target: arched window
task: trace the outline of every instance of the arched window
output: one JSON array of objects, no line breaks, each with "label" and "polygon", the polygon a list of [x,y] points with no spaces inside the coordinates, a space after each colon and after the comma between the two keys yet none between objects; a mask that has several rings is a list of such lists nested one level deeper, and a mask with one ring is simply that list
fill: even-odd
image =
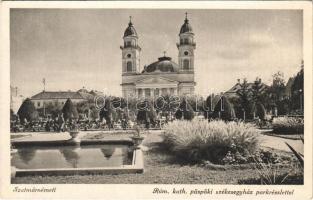
[{"label": "arched window", "polygon": [[189,42],[188,38],[185,38],[184,40],[184,44],[189,44]]},{"label": "arched window", "polygon": [[129,61],[127,63],[127,72],[132,72],[132,63],[133,62]]},{"label": "arched window", "polygon": [[189,70],[189,61],[190,60],[187,59],[183,60],[183,70]]}]

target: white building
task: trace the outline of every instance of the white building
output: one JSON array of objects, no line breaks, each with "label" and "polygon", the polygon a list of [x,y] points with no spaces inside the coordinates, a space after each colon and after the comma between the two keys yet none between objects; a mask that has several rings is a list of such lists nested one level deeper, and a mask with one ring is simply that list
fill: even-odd
[{"label": "white building", "polygon": [[123,39],[124,41],[124,45],[120,47],[122,51],[122,91],[123,97],[131,96],[142,97],[149,97],[167,94],[175,94],[179,95],[194,94],[194,88],[196,84],[194,80],[194,51],[196,47],[196,44],[194,40],[194,34],[186,14],[186,17],[179,33],[179,42],[176,44],[178,49],[178,64],[173,61],[170,57],[165,56],[158,58],[158,60],[146,66],[141,71],[140,64],[140,55],[141,49],[138,43],[139,38],[132,22],[130,21],[124,33]]},{"label": "white building", "polygon": [[50,105],[57,106],[63,106],[67,100],[67,99],[71,99],[71,101],[75,104],[83,101],[87,101],[80,92],[66,91],[56,91],[58,92],[52,91],[43,91],[31,97],[31,101],[33,102],[36,109],[38,109],[46,107]]}]

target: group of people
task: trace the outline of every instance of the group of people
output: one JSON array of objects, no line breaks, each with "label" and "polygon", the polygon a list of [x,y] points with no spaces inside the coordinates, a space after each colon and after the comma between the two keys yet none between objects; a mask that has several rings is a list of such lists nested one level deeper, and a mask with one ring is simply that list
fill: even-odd
[{"label": "group of people", "polygon": [[66,127],[70,127],[73,122],[71,120],[67,120],[65,121],[63,116],[61,115],[60,115],[55,118],[53,120],[53,118],[49,116],[45,119],[41,118],[36,121],[29,121],[25,118],[21,120],[17,117],[16,120],[12,120],[11,123],[11,130],[12,132],[31,131],[51,131],[58,132],[65,131]]},{"label": "group of people", "polygon": [[[75,128],[81,130],[94,130],[117,129],[121,129],[125,130],[133,127],[135,122],[124,116],[117,120],[112,120],[100,119],[92,120],[87,118],[81,119],[64,119],[64,116],[61,114],[54,118],[50,116],[44,118],[40,118],[35,121],[29,121],[25,118],[21,120],[18,116],[13,120],[11,120],[11,132],[19,132],[30,131],[37,132],[41,131],[52,132],[61,132],[68,131]],[[143,126],[148,129],[151,128],[161,128],[165,124],[170,121],[171,121],[169,117],[163,117],[159,116],[153,122],[148,120],[142,123]],[[139,124],[142,122],[138,122]]]}]

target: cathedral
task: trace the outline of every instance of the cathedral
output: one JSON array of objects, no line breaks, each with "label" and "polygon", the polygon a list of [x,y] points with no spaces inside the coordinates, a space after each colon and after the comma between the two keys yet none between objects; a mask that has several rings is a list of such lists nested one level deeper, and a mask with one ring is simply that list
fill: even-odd
[{"label": "cathedral", "polygon": [[176,44],[178,49],[178,63],[174,62],[171,57],[167,57],[165,54],[156,61],[148,65],[145,65],[142,70],[140,66],[140,57],[141,49],[138,43],[139,37],[133,24],[131,19],[124,33],[123,39],[124,45],[120,47],[122,51],[122,94],[124,98],[131,96],[140,98],[141,97],[155,97],[168,94],[173,95],[184,95],[193,94],[195,85],[194,74],[194,51],[196,47],[196,44],[194,40],[194,34],[186,13],[186,17],[183,24],[180,29],[179,34],[179,42]]}]

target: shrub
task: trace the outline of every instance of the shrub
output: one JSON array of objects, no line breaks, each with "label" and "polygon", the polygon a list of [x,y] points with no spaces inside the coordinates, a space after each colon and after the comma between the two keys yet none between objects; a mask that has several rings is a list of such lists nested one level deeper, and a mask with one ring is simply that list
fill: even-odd
[{"label": "shrub", "polygon": [[78,119],[78,113],[76,107],[75,107],[70,99],[67,99],[67,100],[62,109],[63,116],[65,120],[74,119]]},{"label": "shrub", "polygon": [[227,154],[229,152],[238,153],[243,156],[246,156],[253,153],[258,147],[258,130],[251,124],[239,122],[209,121],[211,122],[194,120],[192,121],[175,121],[170,123],[165,127],[164,140],[165,146],[168,147],[171,152],[180,157],[188,161],[195,162],[203,160],[207,160],[213,163],[219,164],[223,164],[223,159]]},{"label": "shrub", "polygon": [[150,126],[150,124],[155,125],[156,121],[157,115],[152,103],[148,100],[143,100],[145,101],[140,102],[140,104],[138,104],[138,108],[139,110],[137,114],[137,122],[142,124],[142,123],[146,124],[146,128],[149,128]]},{"label": "shrub", "polygon": [[278,117],[273,119],[273,131],[274,133],[285,134],[303,134],[304,132],[304,121],[302,118],[292,117]]},{"label": "shrub", "polygon": [[175,115],[176,119],[192,120],[194,117],[194,111],[192,107],[187,101],[186,99],[183,99],[180,105],[178,110],[176,111]]},{"label": "shrub", "polygon": [[221,98],[216,105],[213,112],[213,118],[220,118],[226,121],[228,121],[232,120],[236,118],[235,111],[233,106],[225,96],[222,96]]},{"label": "shrub", "polygon": [[100,111],[99,114],[100,120],[101,122],[104,118],[106,122],[106,124],[107,124],[109,128],[113,128],[113,122],[114,124],[113,116],[116,115],[115,109],[113,109],[112,103],[110,99],[111,98],[106,98],[104,102],[104,106],[103,107]]},{"label": "shrub", "polygon": [[32,102],[28,97],[22,104],[19,109],[17,113],[21,121],[21,123],[24,123],[25,119],[28,121],[33,121],[37,119],[38,119],[38,113],[35,108],[34,104]]}]

